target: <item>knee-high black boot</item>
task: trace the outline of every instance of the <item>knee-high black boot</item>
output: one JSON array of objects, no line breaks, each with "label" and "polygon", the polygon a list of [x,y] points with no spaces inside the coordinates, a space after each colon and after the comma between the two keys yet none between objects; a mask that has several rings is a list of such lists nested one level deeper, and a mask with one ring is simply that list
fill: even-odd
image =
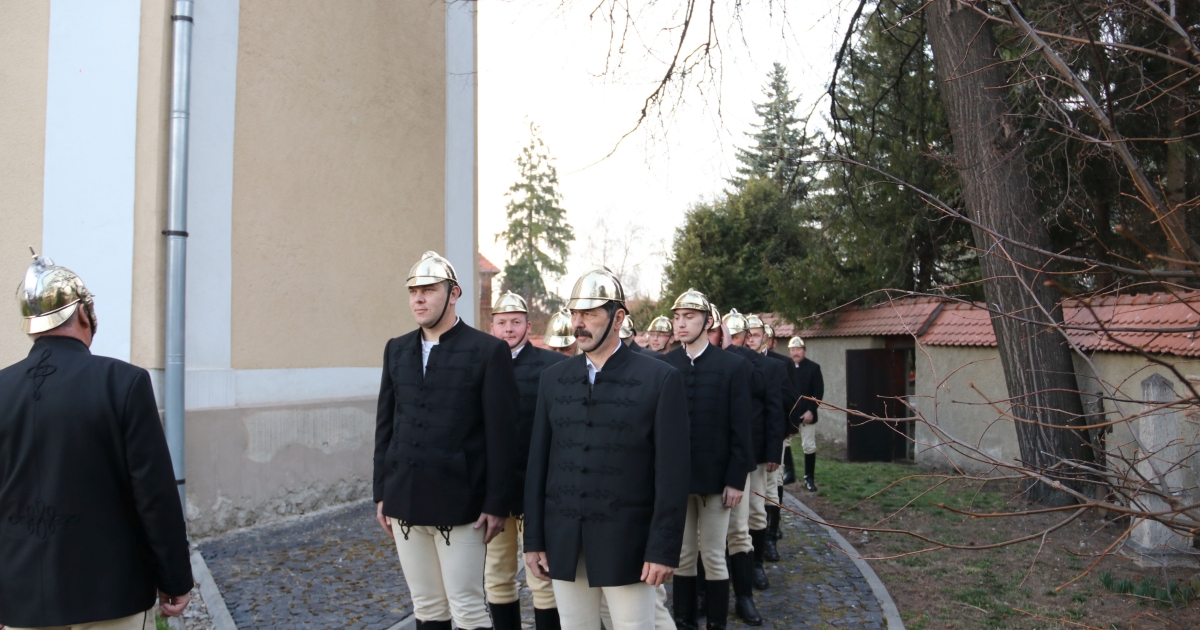
[{"label": "knee-high black boot", "polygon": [[697,576],[684,576],[674,575],[673,580],[673,604],[675,621],[679,630],[697,630],[696,600],[697,596]]},{"label": "knee-high black boot", "polygon": [[559,614],[557,608],[547,609],[534,609],[535,621],[535,630],[561,630],[561,624]]},{"label": "knee-high black boot", "polygon": [[780,560],[780,555],[777,549],[776,541],[780,536],[779,521],[780,523],[780,508],[769,504],[766,508],[768,519],[768,527],[764,541],[764,551],[763,558],[767,561],[776,562]]},{"label": "knee-high black boot", "polygon": [[729,607],[729,600],[730,580],[708,580],[706,584],[707,596],[706,626],[707,630],[726,630]]},{"label": "knee-high black boot", "polygon": [[763,566],[764,557],[766,546],[766,529],[761,530],[750,530],[750,534],[754,548],[753,555],[753,572],[754,580],[753,585],[755,589],[762,590],[770,589],[770,585]]},{"label": "knee-high black boot", "polygon": [[751,626],[761,626],[763,621],[755,606],[754,599],[753,582],[754,578],[753,561],[750,553],[744,552],[729,556],[730,575],[735,598],[735,612],[739,619]]},{"label": "knee-high black boot", "polygon": [[818,491],[814,478],[816,455],[815,453],[811,454],[805,454],[805,485],[807,491],[814,492]]},{"label": "knee-high black boot", "polygon": [[706,585],[706,574],[702,557],[697,559],[696,594],[695,600],[696,604],[696,618],[703,618],[706,613],[706,596],[707,590]]},{"label": "knee-high black boot", "polygon": [[522,628],[520,608],[520,600],[510,603],[502,604],[488,603],[493,623],[494,630],[519,630]]},{"label": "knee-high black boot", "polygon": [[450,620],[442,621],[426,621],[416,620],[416,630],[452,630],[452,623]]},{"label": "knee-high black boot", "polygon": [[786,485],[795,483],[796,479],[795,468],[791,446],[789,445],[784,448],[784,467],[783,484]]}]

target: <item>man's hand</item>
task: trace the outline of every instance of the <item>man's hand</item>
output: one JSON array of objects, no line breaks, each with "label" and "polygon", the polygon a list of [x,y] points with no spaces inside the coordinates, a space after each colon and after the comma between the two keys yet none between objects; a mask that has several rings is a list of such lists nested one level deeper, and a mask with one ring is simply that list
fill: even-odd
[{"label": "man's hand", "polygon": [[548,561],[545,552],[525,552],[525,559],[526,568],[536,577],[546,582],[550,581]]},{"label": "man's hand", "polygon": [[383,501],[377,503],[377,512],[376,514],[377,520],[381,526],[388,535],[390,537],[394,536],[392,529],[391,522],[389,518],[383,515]]},{"label": "man's hand", "polygon": [[649,562],[645,562],[640,580],[656,587],[661,585],[671,578],[674,572],[674,568],[664,565]]},{"label": "man's hand", "polygon": [[743,491],[728,486],[724,488],[723,497],[723,503],[724,507],[731,509],[736,507],[742,499],[743,495]]},{"label": "man's hand", "polygon": [[766,463],[766,472],[770,473],[774,473],[779,468],[779,464],[773,463]]},{"label": "man's hand", "polygon": [[811,411],[805,411],[801,418],[804,424],[812,424],[814,421],[814,416]]},{"label": "man's hand", "polygon": [[474,529],[479,529],[486,524],[487,527],[484,542],[486,544],[496,537],[503,529],[506,519],[505,517],[481,513],[480,517],[474,525]]},{"label": "man's hand", "polygon": [[159,591],[158,596],[160,609],[164,617],[177,617],[181,615],[188,604],[190,600],[190,593],[179,596],[171,596]]}]

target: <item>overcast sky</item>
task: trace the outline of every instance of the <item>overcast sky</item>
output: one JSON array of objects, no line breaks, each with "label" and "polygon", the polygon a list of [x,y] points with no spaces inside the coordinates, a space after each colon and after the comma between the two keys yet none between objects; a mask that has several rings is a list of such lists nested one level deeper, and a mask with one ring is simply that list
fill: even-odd
[{"label": "overcast sky", "polygon": [[752,102],[762,100],[761,91],[773,61],[787,65],[791,83],[806,112],[812,105],[823,111],[829,106],[823,95],[847,15],[839,0],[804,0],[768,5],[767,0],[746,0],[740,27],[729,15],[718,16],[717,33],[722,45],[718,68],[719,83],[691,89],[683,104],[668,116],[658,117],[631,135],[606,159],[622,136],[634,127],[643,104],[670,55],[667,46],[673,34],[659,31],[681,20],[675,13],[683,0],[660,0],[643,11],[630,35],[618,69],[607,72],[610,30],[607,20],[587,16],[600,0],[480,0],[478,4],[479,136],[479,244],[481,252],[503,270],[507,252],[494,236],[505,229],[505,193],[517,176],[514,160],[530,137],[529,125],[535,123],[557,164],[565,209],[577,236],[568,264],[568,275],[551,286],[566,294],[576,277],[599,262],[602,241],[592,229],[602,217],[614,241],[629,240],[624,234],[637,234],[629,265],[640,263],[640,288],[655,297],[661,284],[662,256],[690,204],[718,194],[735,167],[734,148],[746,144],[745,134],[754,118]]}]

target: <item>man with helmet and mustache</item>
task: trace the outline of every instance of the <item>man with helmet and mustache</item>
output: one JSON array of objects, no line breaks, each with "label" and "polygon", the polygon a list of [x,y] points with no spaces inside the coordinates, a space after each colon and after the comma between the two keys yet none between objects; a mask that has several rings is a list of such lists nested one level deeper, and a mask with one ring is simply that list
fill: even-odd
[{"label": "man with helmet and mustache", "polygon": [[[523,559],[518,550],[524,527],[524,480],[540,377],[544,368],[567,359],[563,354],[534,347],[529,341],[530,325],[527,304],[521,296],[509,291],[498,299],[492,310],[491,330],[493,335],[507,343],[511,352],[520,400],[517,433],[514,486],[511,513],[500,533],[488,544],[485,574],[485,588],[495,630],[519,630],[522,626],[517,574]],[[536,630],[556,630],[560,628],[557,608],[551,584],[528,572],[526,576],[533,598]]]},{"label": "man with helmet and mustache", "polygon": [[499,534],[511,512],[519,396],[509,344],[464,324],[456,315],[456,304],[462,293],[450,262],[434,252],[426,252],[408,273],[409,307],[419,328],[386,343],[378,408],[374,459],[373,492],[379,524],[394,539],[403,572],[413,600],[418,630],[450,630],[452,621],[461,629],[491,628],[483,582],[487,543]]},{"label": "man with helmet and mustache", "polygon": [[526,569],[542,579],[552,579],[563,629],[599,630],[601,597],[606,599],[615,630],[643,630],[654,627],[658,589],[679,564],[688,495],[689,429],[682,375],[663,361],[634,352],[619,340],[620,326],[627,315],[624,292],[618,279],[605,268],[585,273],[574,286],[568,305],[582,354],[549,367],[542,373],[526,480],[525,531]]},{"label": "man with helmet and mustache", "polygon": [[143,369],[115,359],[92,355],[89,349],[98,327],[93,297],[77,274],[35,254],[17,294],[24,332],[34,341],[28,357],[0,371],[0,627],[19,628],[84,627],[96,630],[154,630],[156,598],[164,615],[179,616],[187,605],[193,581],[182,505],[149,374]]},{"label": "man with helmet and mustache", "polygon": [[677,297],[673,305],[674,326],[682,346],[664,356],[664,360],[683,374],[686,389],[691,441],[691,477],[681,561],[673,582],[675,621],[682,630],[697,630],[697,562],[702,562],[705,570],[706,616],[708,630],[725,630],[727,622],[730,583],[725,553],[731,511],[742,502],[750,465],[754,459],[750,441],[751,387],[754,367],[734,354],[710,344],[707,335],[713,313],[707,297],[692,288]]}]

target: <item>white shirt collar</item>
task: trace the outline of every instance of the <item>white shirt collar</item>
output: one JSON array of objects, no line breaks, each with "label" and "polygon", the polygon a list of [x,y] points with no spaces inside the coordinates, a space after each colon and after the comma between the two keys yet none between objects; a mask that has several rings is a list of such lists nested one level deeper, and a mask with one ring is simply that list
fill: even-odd
[{"label": "white shirt collar", "polygon": [[514,361],[517,357],[528,344],[528,341],[527,341],[514,350],[511,351],[511,356]]},{"label": "white shirt collar", "polygon": [[[588,373],[589,382],[594,384],[595,380],[595,375],[603,368],[597,368],[589,356],[586,353],[584,354]],[[617,345],[612,354],[611,353],[605,363],[618,351],[622,348],[623,342],[622,342]]]},{"label": "white shirt collar", "polygon": [[707,341],[707,338],[705,338],[705,344],[697,354],[693,356],[687,351],[687,345],[683,346],[685,354],[688,356],[692,364],[694,365],[695,361],[708,349],[711,343]]}]

